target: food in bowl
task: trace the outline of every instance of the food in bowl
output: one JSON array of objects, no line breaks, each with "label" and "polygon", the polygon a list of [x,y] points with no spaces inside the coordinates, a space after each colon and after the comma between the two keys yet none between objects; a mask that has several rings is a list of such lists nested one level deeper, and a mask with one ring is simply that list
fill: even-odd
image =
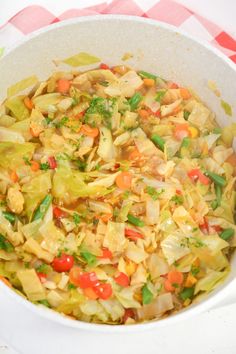
[{"label": "food in bowl", "polygon": [[[111,67],[101,63],[99,68],[86,71],[55,72],[48,80],[39,83],[35,77],[27,78],[8,89],[8,97],[0,106],[0,185],[1,199],[0,222],[0,269],[1,279],[19,293],[36,304],[40,304],[81,321],[109,324],[130,324],[163,318],[183,309],[214,289],[229,273],[231,255],[236,245],[236,227],[234,223],[236,156],[232,148],[234,125],[222,129],[217,126],[213,113],[188,89],[144,71],[137,71],[124,65]],[[27,95],[20,92],[33,85]]]}]

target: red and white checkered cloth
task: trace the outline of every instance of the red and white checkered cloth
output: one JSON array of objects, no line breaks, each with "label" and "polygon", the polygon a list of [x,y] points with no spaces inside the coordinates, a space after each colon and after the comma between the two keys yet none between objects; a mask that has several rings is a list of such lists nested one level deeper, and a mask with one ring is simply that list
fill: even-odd
[{"label": "red and white checkered cloth", "polygon": [[60,15],[56,16],[43,7],[36,5],[30,6],[25,8],[9,20],[5,25],[0,28],[0,57],[3,52],[5,47],[10,45],[23,37],[27,34],[47,25],[67,19],[76,17],[100,14],[123,14],[140,16],[157,20],[174,25],[197,37],[209,42],[220,50],[234,62],[236,63],[236,40],[215,24],[192,12],[183,6],[171,0],[158,0],[149,8],[144,9],[133,0],[113,0],[109,5],[105,2],[99,5],[82,9],[74,9],[68,10]]}]

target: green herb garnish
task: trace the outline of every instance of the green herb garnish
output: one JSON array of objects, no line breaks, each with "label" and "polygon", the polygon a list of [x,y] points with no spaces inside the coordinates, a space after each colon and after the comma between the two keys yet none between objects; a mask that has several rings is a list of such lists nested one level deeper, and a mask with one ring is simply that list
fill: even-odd
[{"label": "green herb garnish", "polygon": [[164,192],[164,189],[162,189],[159,191],[157,191],[154,187],[148,186],[146,188],[146,192],[151,196],[153,200],[157,200],[160,195]]},{"label": "green herb garnish", "polygon": [[14,251],[14,247],[13,246],[4,236],[0,234],[0,249],[6,251],[8,253],[9,253]]},{"label": "green herb garnish", "polygon": [[155,100],[160,103],[161,103],[161,102],[163,98],[166,93],[166,90],[161,90],[163,91],[158,91],[156,95]]},{"label": "green herb garnish", "polygon": [[78,225],[80,223],[81,219],[79,215],[80,214],[74,213],[73,216],[73,220],[76,225]]}]

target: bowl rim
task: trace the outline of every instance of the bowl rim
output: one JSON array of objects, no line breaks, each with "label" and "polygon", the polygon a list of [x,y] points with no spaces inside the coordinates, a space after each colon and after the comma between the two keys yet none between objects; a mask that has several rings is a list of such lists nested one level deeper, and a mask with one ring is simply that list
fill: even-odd
[{"label": "bowl rim", "polygon": [[[204,300],[168,317],[159,320],[142,323],[138,323],[133,325],[114,325],[90,323],[72,319],[51,309],[48,309],[43,306],[36,305],[18,294],[13,290],[8,287],[2,282],[0,282],[0,288],[8,297],[8,295],[14,300],[42,318],[51,320],[58,323],[66,326],[83,330],[88,330],[94,332],[118,333],[125,332],[137,332],[145,330],[149,330],[174,324],[181,319],[183,320],[203,312],[208,309],[212,308],[226,298],[228,289],[235,279],[232,278],[218,287],[217,290],[207,296]],[[100,15],[84,16],[66,20],[46,26],[26,35],[25,37],[17,41],[12,45],[8,46],[0,60],[0,67],[2,59],[3,59],[9,55],[16,49],[25,43],[47,32],[60,28],[72,25],[79,23],[99,21],[112,21],[114,20],[135,22],[147,24],[155,27],[159,27],[168,31],[179,34],[202,46],[205,50],[209,51],[216,55],[223,63],[228,65],[233,70],[236,72],[236,65],[224,54],[218,49],[214,47],[207,42],[199,39],[172,25],[151,19],[143,18],[138,16],[122,15],[113,15]]]}]

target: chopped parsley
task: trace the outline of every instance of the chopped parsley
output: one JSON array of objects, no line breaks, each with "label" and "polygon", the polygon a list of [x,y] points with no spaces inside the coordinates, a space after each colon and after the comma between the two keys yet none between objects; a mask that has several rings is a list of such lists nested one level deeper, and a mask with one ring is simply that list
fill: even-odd
[{"label": "chopped parsley", "polygon": [[153,200],[157,200],[160,195],[164,192],[164,189],[162,189],[159,191],[157,191],[154,187],[148,186],[147,185],[146,191],[152,198]]},{"label": "chopped parsley", "polygon": [[60,121],[56,123],[55,124],[56,128],[61,128],[61,127],[66,125],[66,124],[69,120],[70,119],[66,116],[65,116],[63,117],[62,117]]},{"label": "chopped parsley", "polygon": [[77,160],[76,162],[77,166],[80,171],[84,172],[87,166],[87,163],[86,162],[81,160]]},{"label": "chopped parsley", "polygon": [[44,163],[41,163],[40,166],[40,170],[44,170],[45,171],[49,169],[50,169],[50,167],[48,163],[48,162]]},{"label": "chopped parsley", "polygon": [[184,114],[184,119],[187,120],[188,120],[190,113],[189,111],[185,110],[184,109],[183,116]]},{"label": "chopped parsley", "polygon": [[191,269],[191,273],[194,277],[195,276],[200,272],[200,268],[196,266],[192,265]]},{"label": "chopped parsley", "polygon": [[49,265],[45,264],[42,264],[36,268],[36,271],[42,273],[48,274],[51,270],[51,267]]},{"label": "chopped parsley", "polygon": [[183,204],[184,200],[183,201],[183,196],[177,195],[176,195],[172,197],[171,200],[172,201],[177,205],[179,205]]},{"label": "chopped parsley", "polygon": [[158,91],[156,95],[155,100],[160,103],[161,103],[163,98],[166,93],[166,90],[161,90],[163,91]]},{"label": "chopped parsley", "polygon": [[76,225],[78,225],[80,223],[81,219],[79,215],[80,214],[74,213],[73,216],[73,220]]},{"label": "chopped parsley", "polygon": [[14,247],[12,245],[4,236],[0,234],[0,249],[6,251],[8,253],[12,252],[14,251]]},{"label": "chopped parsley", "polygon": [[113,109],[116,99],[107,99],[100,97],[95,97],[90,101],[90,105],[85,114],[84,119],[87,124],[89,120],[89,116],[92,114],[98,114],[102,117],[103,121],[107,128],[111,129],[111,120]]}]

